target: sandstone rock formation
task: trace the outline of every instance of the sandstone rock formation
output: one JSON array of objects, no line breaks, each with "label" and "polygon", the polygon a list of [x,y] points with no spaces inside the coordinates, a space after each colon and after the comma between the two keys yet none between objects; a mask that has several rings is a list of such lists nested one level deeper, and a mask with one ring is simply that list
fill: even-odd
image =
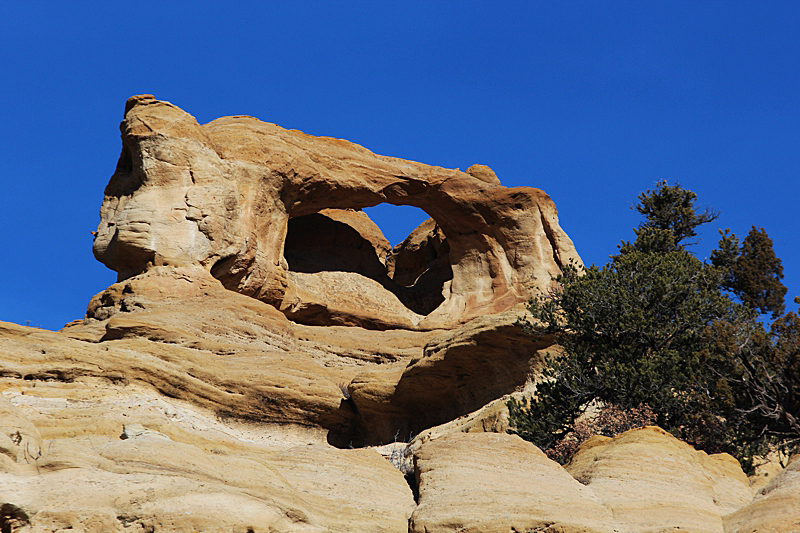
[{"label": "sandstone rock formation", "polygon": [[[99,532],[159,531],[241,532],[404,531],[415,503],[404,477],[374,450],[337,450],[309,433],[270,426],[223,422],[210,411],[163,395],[140,385],[109,386],[108,379],[75,374],[71,379],[52,377],[53,381],[31,380],[36,387],[7,385],[3,394],[14,402],[16,426],[40,428],[43,440],[42,455],[23,459],[18,452],[0,456],[0,492],[2,530],[31,532],[74,531]],[[39,345],[57,351],[40,338]]]},{"label": "sandstone rock formation", "polygon": [[415,533],[470,531],[489,533],[515,531],[541,531],[571,533],[612,533],[613,514],[599,502],[592,492],[573,478],[561,467],[533,445],[515,436],[489,433],[458,433],[425,443],[415,455],[416,473],[419,477],[419,504],[412,515],[409,531]]},{"label": "sandstone rock formation", "polygon": [[[111,375],[146,384],[166,394],[214,410],[218,415],[267,422],[288,422],[326,431],[329,442],[340,446],[387,443],[471,412],[533,380],[540,369],[549,341],[529,339],[513,324],[518,315],[516,311],[478,318],[451,331],[376,330],[341,326],[318,327],[293,323],[270,305],[228,290],[200,267],[161,267],[119,282],[91,300],[87,319],[67,326],[62,333],[77,340],[69,345],[70,359],[44,357],[35,350],[16,345],[8,351],[18,355],[9,364],[18,378],[38,371],[38,375]],[[41,333],[55,345],[61,340],[59,335]]]},{"label": "sandstone rock formation", "polygon": [[645,428],[629,431],[612,439],[596,436],[583,445],[567,469],[575,478],[588,486],[603,505],[612,511],[616,520],[630,531],[662,531],[723,532],[723,516],[746,505],[753,498],[748,481],[737,461],[727,454],[711,455],[697,451],[658,428]]},{"label": "sandstone rock formation", "polygon": [[384,372],[379,369],[362,371],[350,383],[350,392],[362,420],[372,433],[385,440],[399,430],[399,436],[410,437],[427,428],[444,423],[471,412],[504,395],[524,387],[540,372],[547,349],[551,342],[547,339],[535,340],[528,337],[514,324],[519,315],[516,311],[476,319],[455,330],[431,338],[424,347],[420,356],[411,359],[406,367],[394,374]]},{"label": "sandstone rock formation", "polygon": [[[319,213],[289,219],[284,253],[289,269],[290,284],[280,309],[293,321],[313,325],[353,325],[373,329],[388,329],[404,323],[410,312],[423,316],[435,310],[443,301],[442,286],[453,278],[446,247],[441,234],[427,235],[435,226],[431,218],[393,251],[380,230],[362,211],[325,209]],[[358,304],[358,312],[335,312],[352,306]],[[400,271],[395,271],[394,266],[399,259]]]},{"label": "sandstone rock formation", "polygon": [[725,517],[725,533],[769,532],[782,533],[792,533],[800,530],[800,457],[796,456],[792,462],[765,487],[757,492],[752,502],[748,505]]},{"label": "sandstone rock formation", "polygon": [[[798,460],[753,496],[746,479],[733,458],[701,454],[654,428],[589,441],[565,470],[530,444],[506,433],[505,397],[531,391],[553,339],[528,337],[515,324],[529,295],[549,288],[564,262],[581,260],[558,224],[554,203],[538,189],[503,187],[491,168],[475,164],[465,173],[382,156],[343,140],[313,137],[246,117],[226,117],[202,126],[174,105],[143,95],[129,100],[122,126],[123,152],[106,192],[93,253],[119,275],[119,281],[90,300],[85,318],[52,332],[0,322],[0,533],[179,531],[273,532],[540,531],[546,532],[791,531],[798,529]],[[359,209],[382,202],[421,207],[432,216],[392,250],[379,228]]]},{"label": "sandstone rock formation", "polygon": [[453,431],[431,436],[412,446],[419,483],[419,501],[411,519],[410,532],[460,531],[625,532],[645,533],[673,531],[697,533],[795,532],[800,524],[800,461],[796,460],[754,498],[749,482],[735,459],[726,454],[709,455],[693,449],[657,427],[632,430],[613,438],[595,437],[585,443],[565,470],[530,444],[510,435]]},{"label": "sandstone rock formation", "polygon": [[[316,324],[321,316],[338,317],[328,322],[416,329],[446,328],[483,314],[500,312],[528,299],[533,291],[548,288],[564,262],[581,260],[558,223],[554,204],[540,189],[502,187],[488,167],[475,166],[467,173],[377,155],[357,145],[339,139],[317,138],[248,117],[226,117],[201,126],[193,117],[173,105],[144,95],[129,99],[122,127],[123,152],[106,191],[94,248],[95,256],[124,279],[145,271],[149,265],[201,265],[231,290],[260,299],[297,317],[298,294],[310,287],[334,283],[351,287],[350,294],[364,294],[363,301],[330,301],[322,294],[327,309],[312,314]],[[447,240],[452,277],[440,289],[444,300],[433,310],[411,306],[402,316],[383,316],[380,311],[395,296],[373,277],[345,270],[326,274],[319,283],[299,281],[308,276],[292,276],[284,252],[290,219],[318,214],[325,209],[358,209],[384,202],[420,207],[431,215]],[[335,231],[336,225],[325,222],[324,232]]]},{"label": "sandstone rock formation", "polygon": [[[227,117],[202,126],[181,109],[146,95],[129,99],[122,127],[123,153],[106,191],[94,251],[97,258],[119,272],[120,282],[94,299],[85,323],[72,326],[69,334],[78,337],[103,327],[98,339],[140,338],[205,348],[224,320],[218,310],[241,304],[215,303],[189,319],[181,316],[188,296],[177,296],[173,307],[161,305],[162,295],[179,294],[171,288],[155,288],[178,270],[189,286],[204,288],[189,300],[231,300],[220,288],[267,303],[290,320],[282,320],[272,311],[236,319],[237,327],[260,336],[259,349],[297,352],[296,361],[312,359],[328,368],[355,361],[350,351],[373,353],[372,358],[337,373],[307,369],[306,374],[324,375],[328,386],[344,383],[349,401],[339,406],[329,392],[324,409],[313,392],[310,404],[305,422],[330,431],[332,443],[384,443],[402,434],[407,436],[472,411],[534,379],[550,340],[532,343],[513,325],[522,312],[520,304],[536,291],[549,288],[564,262],[580,260],[569,239],[559,227],[553,202],[539,189],[503,187],[491,169],[475,164],[465,173],[377,155],[347,141],[313,137],[246,117]],[[359,208],[382,202],[419,206],[433,215],[393,251],[380,231]],[[301,403],[294,386],[274,391],[277,398],[250,411],[260,420],[285,419],[285,406]],[[334,340],[320,348],[314,340],[322,336]],[[211,347],[211,352],[238,349]],[[243,308],[254,308],[252,299]]]}]

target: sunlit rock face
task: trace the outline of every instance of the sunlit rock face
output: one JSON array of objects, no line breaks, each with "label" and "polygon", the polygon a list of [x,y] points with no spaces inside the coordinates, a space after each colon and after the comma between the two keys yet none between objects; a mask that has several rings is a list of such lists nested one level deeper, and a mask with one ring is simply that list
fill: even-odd
[{"label": "sunlit rock face", "polygon": [[[123,149],[119,164],[107,187],[94,249],[95,256],[124,279],[145,271],[149,265],[203,266],[229,289],[267,302],[296,320],[319,324],[358,325],[373,328],[435,329],[452,327],[480,315],[502,312],[529,298],[533,292],[549,288],[565,262],[580,260],[569,238],[559,226],[555,205],[543,191],[526,187],[504,188],[489,167],[474,165],[467,173],[379,155],[345,140],[312,136],[247,117],[225,117],[203,125],[176,106],[145,95],[130,98],[121,127]],[[395,258],[399,261],[387,266],[384,244],[368,237],[378,263],[361,270],[294,270],[284,254],[288,233],[295,258],[304,237],[289,233],[293,225],[305,224],[309,247],[314,241],[313,231],[336,232],[330,221],[346,226],[358,215],[342,221],[325,214],[295,224],[292,219],[317,215],[324,210],[357,210],[384,202],[419,207],[432,216],[440,252],[446,247],[446,254],[428,257],[430,264],[418,265],[413,280],[407,268],[394,280],[389,270],[413,250],[434,251],[434,243],[420,234],[434,230],[426,225]],[[363,237],[366,221],[351,228]]]},{"label": "sunlit rock face", "polygon": [[[119,282],[91,300],[86,324],[70,327],[70,334],[105,341],[139,338],[232,354],[257,347],[271,366],[269,399],[251,392],[260,389],[261,377],[247,384],[247,393],[212,403],[213,408],[237,417],[247,413],[261,421],[304,424],[327,432],[327,441],[338,445],[386,443],[400,434],[411,435],[473,411],[536,380],[551,339],[529,339],[515,324],[531,294],[551,287],[564,262],[581,260],[558,224],[555,206],[544,192],[531,188],[505,188],[490,167],[473,164],[466,173],[378,155],[347,141],[309,136],[248,117],[225,117],[204,125],[172,104],[144,95],[129,99],[121,127],[123,148],[118,165],[107,187],[94,248],[95,257],[119,273]],[[361,209],[383,202],[420,207],[431,216],[393,249],[379,228]],[[200,399],[188,385],[179,395],[194,403]]]},{"label": "sunlit rock face", "polygon": [[[753,488],[733,457],[700,453],[657,428],[635,429],[613,438],[592,437],[564,469],[532,444],[508,434],[507,397],[531,394],[546,357],[561,350],[549,336],[533,337],[516,325],[529,295],[549,287],[565,261],[579,258],[558,225],[552,201],[539,189],[505,189],[490,168],[475,164],[464,173],[376,155],[347,141],[307,136],[247,117],[228,117],[203,126],[175,106],[142,95],[129,100],[122,125],[123,153],[107,190],[93,252],[121,279],[89,300],[86,316],[55,332],[0,322],[0,529],[1,533],[176,531],[255,533],[521,531],[588,533],[679,531],[725,533],[797,531],[800,512],[800,460]],[[383,202],[421,207],[431,216],[394,249],[361,208]]]}]

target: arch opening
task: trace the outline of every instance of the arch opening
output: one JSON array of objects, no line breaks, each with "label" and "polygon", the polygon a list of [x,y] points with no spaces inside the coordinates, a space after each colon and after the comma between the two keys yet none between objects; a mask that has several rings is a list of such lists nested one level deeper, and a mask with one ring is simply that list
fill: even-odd
[{"label": "arch opening", "polygon": [[[403,316],[411,327],[445,301],[446,285],[453,276],[449,255],[449,245],[439,226],[420,209],[414,208],[424,220],[401,242],[392,247],[377,224],[362,210],[325,209],[317,213],[289,218],[283,252],[291,280],[296,288],[296,300],[309,300],[311,304],[290,306],[289,318],[298,322],[317,325],[342,324],[381,329],[401,326]],[[391,232],[397,236],[396,227]]]},{"label": "arch opening", "polygon": [[422,209],[408,205],[395,205],[388,203],[382,203],[374,206],[361,209],[380,229],[392,247],[398,246],[417,228],[431,216]]}]

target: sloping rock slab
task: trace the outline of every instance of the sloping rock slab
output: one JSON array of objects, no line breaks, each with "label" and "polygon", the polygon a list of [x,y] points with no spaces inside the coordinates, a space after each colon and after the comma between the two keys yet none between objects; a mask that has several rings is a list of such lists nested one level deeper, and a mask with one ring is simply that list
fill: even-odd
[{"label": "sloping rock slab", "polygon": [[573,476],[588,487],[605,506],[611,510],[621,531],[644,533],[675,531],[698,533],[723,533],[723,516],[747,504],[751,498],[749,483],[737,461],[727,454],[708,455],[673,437],[656,426],[627,431],[615,438],[595,437],[586,442],[566,468]]},{"label": "sloping rock slab", "polygon": [[[233,441],[214,443],[213,447],[175,441],[169,436],[134,423],[121,434],[124,440],[99,436],[78,438],[63,434],[47,442],[43,456],[26,463],[0,463],[0,523],[4,531],[47,532],[71,530],[92,533],[144,531],[211,532],[404,532],[415,501],[404,477],[374,450],[339,450],[321,443],[270,449]],[[188,441],[200,436],[188,434]]]},{"label": "sloping rock slab", "polygon": [[520,309],[474,319],[455,330],[442,333],[430,339],[419,357],[412,358],[405,368],[379,369],[368,369],[356,376],[350,384],[349,391],[361,419],[367,441],[389,443],[397,432],[403,439],[427,429],[445,423],[476,410],[505,395],[521,389],[538,377],[544,362],[546,350],[557,351],[550,337],[533,338],[515,323],[525,311]]},{"label": "sloping rock slab", "polygon": [[751,504],[724,518],[725,533],[752,533],[756,532],[783,533],[795,533],[800,531],[800,456],[795,456],[794,460],[771,482],[757,493]]},{"label": "sloping rock slab", "polygon": [[613,532],[611,512],[600,504],[591,491],[576,481],[560,466],[546,457],[538,448],[516,436],[490,433],[456,433],[423,444],[415,455],[415,467],[419,482],[419,505],[412,515],[409,531],[413,533],[467,532],[496,533],[520,532],[577,533],[609,533]]}]

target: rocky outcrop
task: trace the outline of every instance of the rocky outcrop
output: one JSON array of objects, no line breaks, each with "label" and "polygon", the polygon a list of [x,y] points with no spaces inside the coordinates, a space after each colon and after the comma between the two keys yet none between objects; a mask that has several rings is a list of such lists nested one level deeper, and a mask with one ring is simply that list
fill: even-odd
[{"label": "rocky outcrop", "polygon": [[[202,126],[181,109],[147,95],[129,99],[122,127],[123,152],[106,191],[94,247],[96,257],[118,273],[121,281],[93,299],[85,323],[71,325],[67,333],[78,339],[107,341],[141,339],[219,354],[265,353],[259,366],[275,361],[275,370],[270,372],[270,401],[257,403],[251,386],[231,405],[216,407],[222,411],[263,421],[284,420],[326,429],[331,443],[384,444],[399,435],[409,436],[470,412],[536,379],[549,339],[532,342],[514,324],[524,310],[522,305],[534,291],[549,288],[564,261],[580,259],[558,223],[554,203],[540,189],[503,187],[491,169],[475,164],[466,173],[381,156],[341,139],[317,138],[248,117],[226,117]],[[359,208],[382,202],[421,207],[433,215],[392,251],[381,231]],[[206,406],[208,399],[196,394],[191,399]],[[314,376],[310,383],[297,376]]]},{"label": "rocky outcrop", "polygon": [[614,438],[594,437],[585,443],[565,470],[530,444],[510,435],[475,432],[467,425],[459,431],[429,432],[412,444],[419,487],[419,504],[412,515],[410,531],[431,532],[473,531],[616,532],[642,533],[676,531],[697,533],[796,532],[800,518],[799,461],[795,461],[753,498],[751,487],[737,461],[727,454],[708,455],[692,448],[656,427],[632,430]]},{"label": "rocky outcrop", "polygon": [[537,448],[515,436],[490,433],[460,433],[446,436],[422,445],[415,456],[416,473],[419,479],[419,504],[412,515],[409,531],[415,533],[429,533],[471,531],[487,533],[517,531],[532,531],[574,533],[612,533],[613,514],[600,503],[588,488],[583,486]]},{"label": "rocky outcrop", "polygon": [[[354,422],[355,414],[337,386],[339,372],[320,366],[306,353],[267,346],[256,336],[266,321],[256,322],[236,333],[237,319],[228,316],[224,324],[218,318],[216,327],[233,326],[232,334],[252,334],[251,338],[237,344],[198,337],[193,329],[203,323],[215,327],[213,317],[191,323],[180,329],[170,327],[177,316],[162,311],[142,312],[136,317],[116,316],[106,322],[107,340],[97,344],[66,338],[58,333],[27,330],[21,326],[3,324],[0,328],[0,349],[5,386],[26,384],[34,394],[36,386],[46,382],[62,383],[66,387],[86,381],[99,382],[111,389],[129,384],[136,385],[208,410],[218,417],[297,425],[330,432],[347,435]],[[236,316],[240,321],[249,314],[245,310]]]},{"label": "rocky outcrop", "polygon": [[567,469],[575,478],[589,487],[603,505],[612,511],[616,520],[630,531],[663,531],[669,530],[723,533],[723,516],[746,505],[752,498],[748,480],[735,459],[727,454],[710,455],[697,451],[657,427],[629,431],[612,439],[596,436],[583,445]]},{"label": "rocky outcrop", "polygon": [[312,432],[293,432],[284,428],[224,423],[209,410],[196,408],[131,383],[124,387],[106,387],[102,382],[77,377],[67,386],[62,382],[39,382],[39,390],[7,388],[3,394],[17,403],[17,421],[23,412],[31,415],[24,425],[41,427],[45,444],[40,455],[17,463],[0,462],[0,525],[4,531],[45,532],[73,530],[91,532],[172,531],[241,532],[405,531],[415,502],[403,475],[374,450],[337,450],[318,440]]},{"label": "rocky outcrop", "polygon": [[536,340],[524,333],[515,323],[520,315],[518,311],[475,319],[455,330],[432,337],[425,345],[420,356],[412,358],[404,368],[397,368],[388,372],[381,369],[368,368],[355,376],[348,388],[366,432],[374,440],[386,442],[395,434],[407,439],[426,429],[449,421],[471,412],[511,392],[522,389],[539,375],[548,348],[553,342],[547,338]]},{"label": "rocky outcrop", "polygon": [[[798,460],[758,489],[756,499],[738,464],[729,456],[707,456],[653,427],[588,441],[565,470],[531,444],[507,433],[507,396],[532,393],[547,351],[558,352],[549,337],[531,338],[516,325],[529,295],[548,288],[566,260],[579,260],[546,194],[534,188],[505,188],[490,168],[474,164],[466,173],[380,156],[346,141],[313,137],[245,117],[227,117],[205,125],[171,104],[144,95],[129,100],[122,126],[123,152],[107,190],[93,252],[121,278],[90,301],[86,316],[56,333],[0,322],[0,532],[80,531],[373,532],[444,531],[640,532],[673,531],[746,533],[797,530]],[[383,202],[422,207],[432,216],[394,249],[360,208]]]},{"label": "rocky outcrop", "polygon": [[[644,532],[674,530],[697,532],[794,531],[798,515],[797,460],[751,501],[750,485],[735,460],[725,455],[707,456],[656,428],[633,430],[612,439],[596,437],[586,443],[565,470],[532,445],[512,435],[482,432],[487,428],[476,420],[494,420],[499,414],[496,402],[461,420],[425,432],[408,447],[394,445],[384,454],[402,468],[413,457],[418,494],[418,505],[402,474],[374,450],[338,450],[327,444],[326,433],[313,426],[218,416],[213,381],[199,371],[204,362],[194,357],[183,369],[147,341],[133,343],[125,338],[97,343],[67,339],[63,335],[20,326],[2,325],[1,429],[10,441],[0,456],[0,525],[11,531],[39,532],[72,529],[90,532],[143,530],[206,531],[457,531]],[[156,380],[157,369],[147,369],[147,353],[153,353],[167,387]],[[177,343],[174,348],[186,357],[190,350]],[[209,396],[207,404],[195,399],[192,394]],[[219,365],[220,380],[232,377]],[[113,369],[110,361],[127,354]]]},{"label": "rocky outcrop", "polygon": [[217,412],[219,416],[242,418],[255,421],[292,423],[325,431],[329,442],[339,446],[379,444],[410,436],[468,413],[535,380],[550,340],[534,341],[515,326],[517,311],[475,319],[452,331],[377,330],[340,326],[317,327],[294,323],[270,305],[228,290],[200,267],[153,267],[148,272],[117,283],[91,300],[86,320],[72,323],[59,334],[35,331],[38,342],[52,345],[47,353],[68,353],[69,358],[49,357],[21,341],[30,339],[19,326],[8,326],[6,341],[13,357],[5,362],[18,379],[27,375],[112,376],[153,387],[165,394]]},{"label": "rocky outcrop", "polygon": [[[505,188],[487,167],[473,167],[470,174],[377,155],[357,145],[339,139],[317,138],[248,117],[226,117],[201,126],[192,116],[173,105],[144,95],[129,99],[122,127],[123,152],[106,191],[94,247],[95,256],[123,279],[142,273],[151,265],[202,266],[233,291],[260,299],[299,318],[297,294],[319,283],[305,282],[305,276],[292,276],[284,251],[290,219],[317,214],[326,209],[357,209],[385,202],[420,207],[432,216],[447,241],[452,278],[441,286],[442,302],[434,309],[407,306],[402,316],[383,317],[369,301],[392,308],[397,297],[373,278],[361,276],[369,297],[346,306],[337,301],[312,314],[316,324],[327,314],[331,324],[351,322],[383,328],[432,329],[450,327],[481,315],[502,312],[529,298],[533,291],[549,288],[564,262],[580,259],[558,223],[555,205],[543,191],[526,187]],[[338,270],[336,276],[327,275],[320,283],[351,285],[350,295],[360,291],[350,276],[342,276]]]},{"label": "rocky outcrop", "polygon": [[758,491],[750,504],[725,517],[725,533],[767,532],[782,533],[791,533],[800,531],[800,456],[795,456],[794,460],[766,486]]}]

